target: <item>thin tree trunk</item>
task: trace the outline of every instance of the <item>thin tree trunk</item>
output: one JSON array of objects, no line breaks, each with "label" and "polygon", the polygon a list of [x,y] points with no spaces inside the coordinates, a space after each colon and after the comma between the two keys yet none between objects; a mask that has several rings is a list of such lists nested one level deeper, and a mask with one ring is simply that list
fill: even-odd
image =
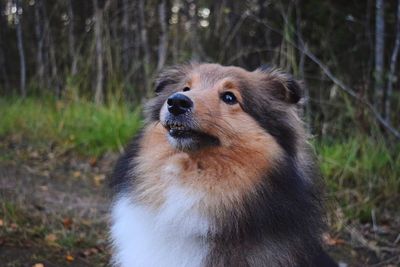
[{"label": "thin tree trunk", "polygon": [[158,50],[158,58],[157,71],[161,70],[165,64],[167,55],[168,43],[167,20],[166,22],[166,4],[165,0],[162,0],[158,7],[159,19],[161,29],[161,33],[159,45]]},{"label": "thin tree trunk", "polygon": [[94,34],[95,44],[96,66],[96,72],[97,70],[95,85],[95,98],[94,96],[95,103],[100,104],[103,102],[103,82],[104,78],[103,63],[103,55],[102,32],[102,10],[99,8],[97,0],[93,0],[94,12]]},{"label": "thin tree trunk", "polygon": [[54,87],[57,98],[61,96],[61,85],[60,78],[58,75],[58,69],[57,60],[54,43],[53,41],[51,29],[49,20],[47,14],[46,7],[47,6],[43,5],[43,10],[44,26],[45,24],[44,30],[47,44],[49,60],[50,60],[51,75],[52,79],[52,86]]},{"label": "thin tree trunk", "polygon": [[23,39],[21,26],[21,22],[19,14],[20,4],[20,0],[15,0],[15,4],[17,9],[16,15],[16,19],[15,24],[16,22],[16,27],[17,43],[20,62],[20,89],[22,97],[26,97],[27,92],[26,91],[26,70],[25,53],[23,45]]},{"label": "thin tree trunk", "polygon": [[35,3],[35,33],[37,41],[37,51],[36,56],[38,83],[40,88],[43,88],[44,84],[44,77],[45,69],[43,53],[44,40],[43,31],[43,25],[41,12],[42,0],[37,0]]},{"label": "thin tree trunk", "polygon": [[77,74],[77,58],[75,42],[75,36],[74,32],[75,24],[75,20],[72,0],[68,0],[68,18],[69,16],[68,38],[69,50],[71,62],[71,75],[74,76]]},{"label": "thin tree trunk", "polygon": [[56,94],[57,97],[61,97],[61,85],[60,78],[58,74],[58,68],[56,54],[53,40],[51,34],[50,30],[50,26],[48,26],[48,38],[49,50],[51,66],[51,71],[54,85]]},{"label": "thin tree trunk", "polygon": [[[364,23],[366,39],[367,39],[369,53],[367,53],[373,55],[374,51],[374,43],[372,30],[371,23],[371,14],[374,9],[373,10],[375,0],[367,0],[366,9],[366,14]],[[371,84],[372,82],[370,74],[375,70],[373,70],[374,60],[371,56],[367,58],[367,74],[365,80],[367,81],[366,84],[366,88],[371,88]]]},{"label": "thin tree trunk", "polygon": [[180,36],[181,21],[180,14],[181,16],[180,6],[177,6],[177,10],[178,9],[173,15],[178,17],[178,21],[175,24],[171,25],[172,44],[171,51],[172,49],[172,59],[174,64],[177,64],[179,60],[179,56],[180,40],[181,34]]},{"label": "thin tree trunk", "polygon": [[0,67],[1,77],[0,82],[2,79],[3,83],[3,88],[0,88],[1,89],[5,89],[5,91],[8,91],[10,87],[6,68],[5,61],[4,53],[2,43],[0,43]]},{"label": "thin tree trunk", "polygon": [[387,88],[387,92],[385,104],[385,116],[386,122],[387,120],[390,125],[391,105],[391,100],[393,89],[393,84],[396,78],[396,69],[398,56],[400,48],[400,0],[398,0],[397,9],[397,16],[396,31],[395,44],[392,52],[390,64],[389,76]]},{"label": "thin tree trunk", "polygon": [[189,37],[192,53],[191,59],[195,61],[200,61],[202,57],[202,51],[200,46],[200,42],[198,38],[197,27],[198,27],[197,8],[196,2],[190,0],[186,0],[186,11],[189,21],[189,25],[190,27],[188,31],[189,31]]},{"label": "thin tree trunk", "polygon": [[385,32],[384,11],[384,0],[376,0],[376,13],[375,36],[375,75],[374,96],[374,100],[377,110],[381,110],[382,108],[383,95],[384,79],[383,75],[384,73],[384,49],[385,43],[384,36]]},{"label": "thin tree trunk", "polygon": [[144,0],[139,0],[139,15],[141,43],[144,54],[143,68],[144,80],[144,88],[145,92],[144,95],[147,95],[149,91],[149,84],[150,62],[150,54],[148,41],[147,30],[145,22],[145,11],[144,4],[145,6]]},{"label": "thin tree trunk", "polygon": [[130,39],[131,41],[130,34],[130,11],[131,13],[130,5],[131,3],[127,0],[123,0],[122,3],[122,8],[123,12],[122,17],[122,30],[123,34],[122,38],[122,65],[123,71],[125,78],[125,80],[129,80],[128,76],[129,68],[129,64],[130,60],[132,60],[130,45]]},{"label": "thin tree trunk", "polygon": [[305,47],[306,45],[303,38],[301,26],[301,20],[302,22],[301,15],[301,11],[299,3],[296,3],[295,8],[296,6],[296,30],[298,38],[298,45],[300,48],[300,52],[299,50],[300,55],[299,66],[299,75],[303,83],[304,91],[304,115],[307,128],[310,133],[312,128],[311,114],[310,97],[310,93],[306,82],[305,75],[305,64],[306,56],[304,52],[307,48]]},{"label": "thin tree trunk", "polygon": [[2,81],[3,82],[2,87],[4,88],[0,88],[0,89],[4,89],[6,92],[10,90],[9,82],[6,65],[4,51],[4,43],[5,45],[4,38],[4,34],[7,30],[7,25],[8,25],[5,19],[5,16],[2,15],[4,11],[4,7],[2,2],[0,0],[0,25],[2,25],[2,28],[0,28],[0,73],[1,77],[0,81]]}]

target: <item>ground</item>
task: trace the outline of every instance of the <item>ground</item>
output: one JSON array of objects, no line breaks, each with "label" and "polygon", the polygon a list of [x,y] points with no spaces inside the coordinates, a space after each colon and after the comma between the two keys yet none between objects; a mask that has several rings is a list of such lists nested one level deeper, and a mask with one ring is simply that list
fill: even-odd
[{"label": "ground", "polygon": [[[20,140],[7,139],[0,142],[0,265],[5,267],[18,266],[36,267],[69,266],[109,266],[109,245],[107,239],[108,207],[110,198],[106,188],[106,180],[118,155],[117,153],[108,153],[100,157],[84,157],[67,150],[59,150],[50,144],[32,147]],[[378,225],[367,222],[348,221],[342,218],[331,222],[331,229],[324,238],[327,251],[338,261],[348,266],[400,266],[400,214],[392,214],[388,211]],[[333,202],[329,217],[341,217],[340,210]],[[344,223],[338,227],[338,221]]]}]

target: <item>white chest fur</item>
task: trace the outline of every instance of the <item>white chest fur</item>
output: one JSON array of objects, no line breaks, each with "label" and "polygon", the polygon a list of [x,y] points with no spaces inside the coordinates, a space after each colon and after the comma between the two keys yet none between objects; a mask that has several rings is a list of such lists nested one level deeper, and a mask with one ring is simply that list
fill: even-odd
[{"label": "white chest fur", "polygon": [[207,220],[199,214],[195,206],[201,197],[201,196],[189,192],[178,186],[170,186],[165,195],[165,203],[156,211],[133,202],[128,196],[120,196],[116,201],[112,209],[112,221],[111,236],[114,248],[114,253],[113,261],[115,266],[128,267],[182,267],[186,266],[190,267],[203,266],[208,250],[207,246],[202,238],[207,232],[209,227]]}]

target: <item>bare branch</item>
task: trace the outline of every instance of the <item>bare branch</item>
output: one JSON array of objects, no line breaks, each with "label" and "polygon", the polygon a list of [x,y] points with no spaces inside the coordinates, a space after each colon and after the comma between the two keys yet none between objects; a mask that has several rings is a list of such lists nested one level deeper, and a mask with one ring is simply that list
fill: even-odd
[{"label": "bare branch", "polygon": [[[366,99],[361,97],[351,88],[345,84],[332,73],[329,68],[310,51],[307,47],[307,45],[300,47],[290,40],[285,40],[290,44],[304,54],[311,60],[316,64],[317,64],[327,77],[343,91],[362,104],[368,108],[379,124],[383,127],[394,136],[398,139],[400,139],[400,133],[398,130],[391,126],[389,122],[385,120],[382,116],[370,102]],[[250,18],[264,25],[273,31],[281,35],[282,35],[280,31],[269,25],[269,24],[259,20],[259,19],[251,14]],[[295,33],[300,40],[302,37]],[[304,40],[299,41],[305,44]]]}]

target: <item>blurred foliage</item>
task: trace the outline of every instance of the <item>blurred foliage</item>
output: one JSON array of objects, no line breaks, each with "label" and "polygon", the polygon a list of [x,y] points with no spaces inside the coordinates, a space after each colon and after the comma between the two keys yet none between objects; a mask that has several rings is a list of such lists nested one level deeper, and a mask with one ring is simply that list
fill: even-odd
[{"label": "blurred foliage", "polygon": [[14,138],[22,139],[27,142],[36,142],[47,146],[58,145],[66,149],[72,149],[87,155],[99,155],[111,150],[121,150],[126,143],[138,129],[141,125],[140,110],[132,111],[124,103],[110,102],[108,105],[98,106],[93,103],[84,100],[66,101],[55,101],[51,98],[45,99],[29,98],[24,100],[16,99],[0,99],[0,112],[2,115],[0,122],[0,136],[14,135]]},{"label": "blurred foliage", "polygon": [[[39,0],[31,1],[19,0],[20,7],[16,8],[14,0],[0,0],[0,95],[20,95],[21,62],[16,35],[16,21],[22,25],[22,46],[26,59],[27,95],[52,95],[61,98],[72,95],[76,98],[94,99],[98,92],[105,103],[110,98],[122,99],[139,106],[145,98],[153,94],[153,79],[163,67],[193,60],[197,61],[216,62],[226,65],[236,65],[252,70],[264,64],[277,66],[294,74],[296,78],[303,80],[307,89],[306,119],[313,134],[323,137],[349,135],[358,133],[369,134],[379,129],[374,116],[359,100],[367,101],[375,105],[377,109],[396,129],[400,128],[398,116],[400,112],[399,72],[395,72],[393,94],[387,99],[386,93],[389,76],[389,65],[396,38],[396,1],[385,1],[384,12],[385,31],[383,35],[384,41],[384,92],[376,97],[374,86],[375,72],[375,1],[324,1],[306,0],[302,1],[286,0],[278,1],[256,0],[237,1],[183,0],[121,1],[101,0],[87,1],[67,0],[59,1]],[[354,91],[358,100],[346,94],[330,80],[316,63],[303,53],[306,48],[328,67],[335,76]],[[391,103],[390,114],[384,114],[384,102]],[[101,29],[95,32],[97,26]]]}]

